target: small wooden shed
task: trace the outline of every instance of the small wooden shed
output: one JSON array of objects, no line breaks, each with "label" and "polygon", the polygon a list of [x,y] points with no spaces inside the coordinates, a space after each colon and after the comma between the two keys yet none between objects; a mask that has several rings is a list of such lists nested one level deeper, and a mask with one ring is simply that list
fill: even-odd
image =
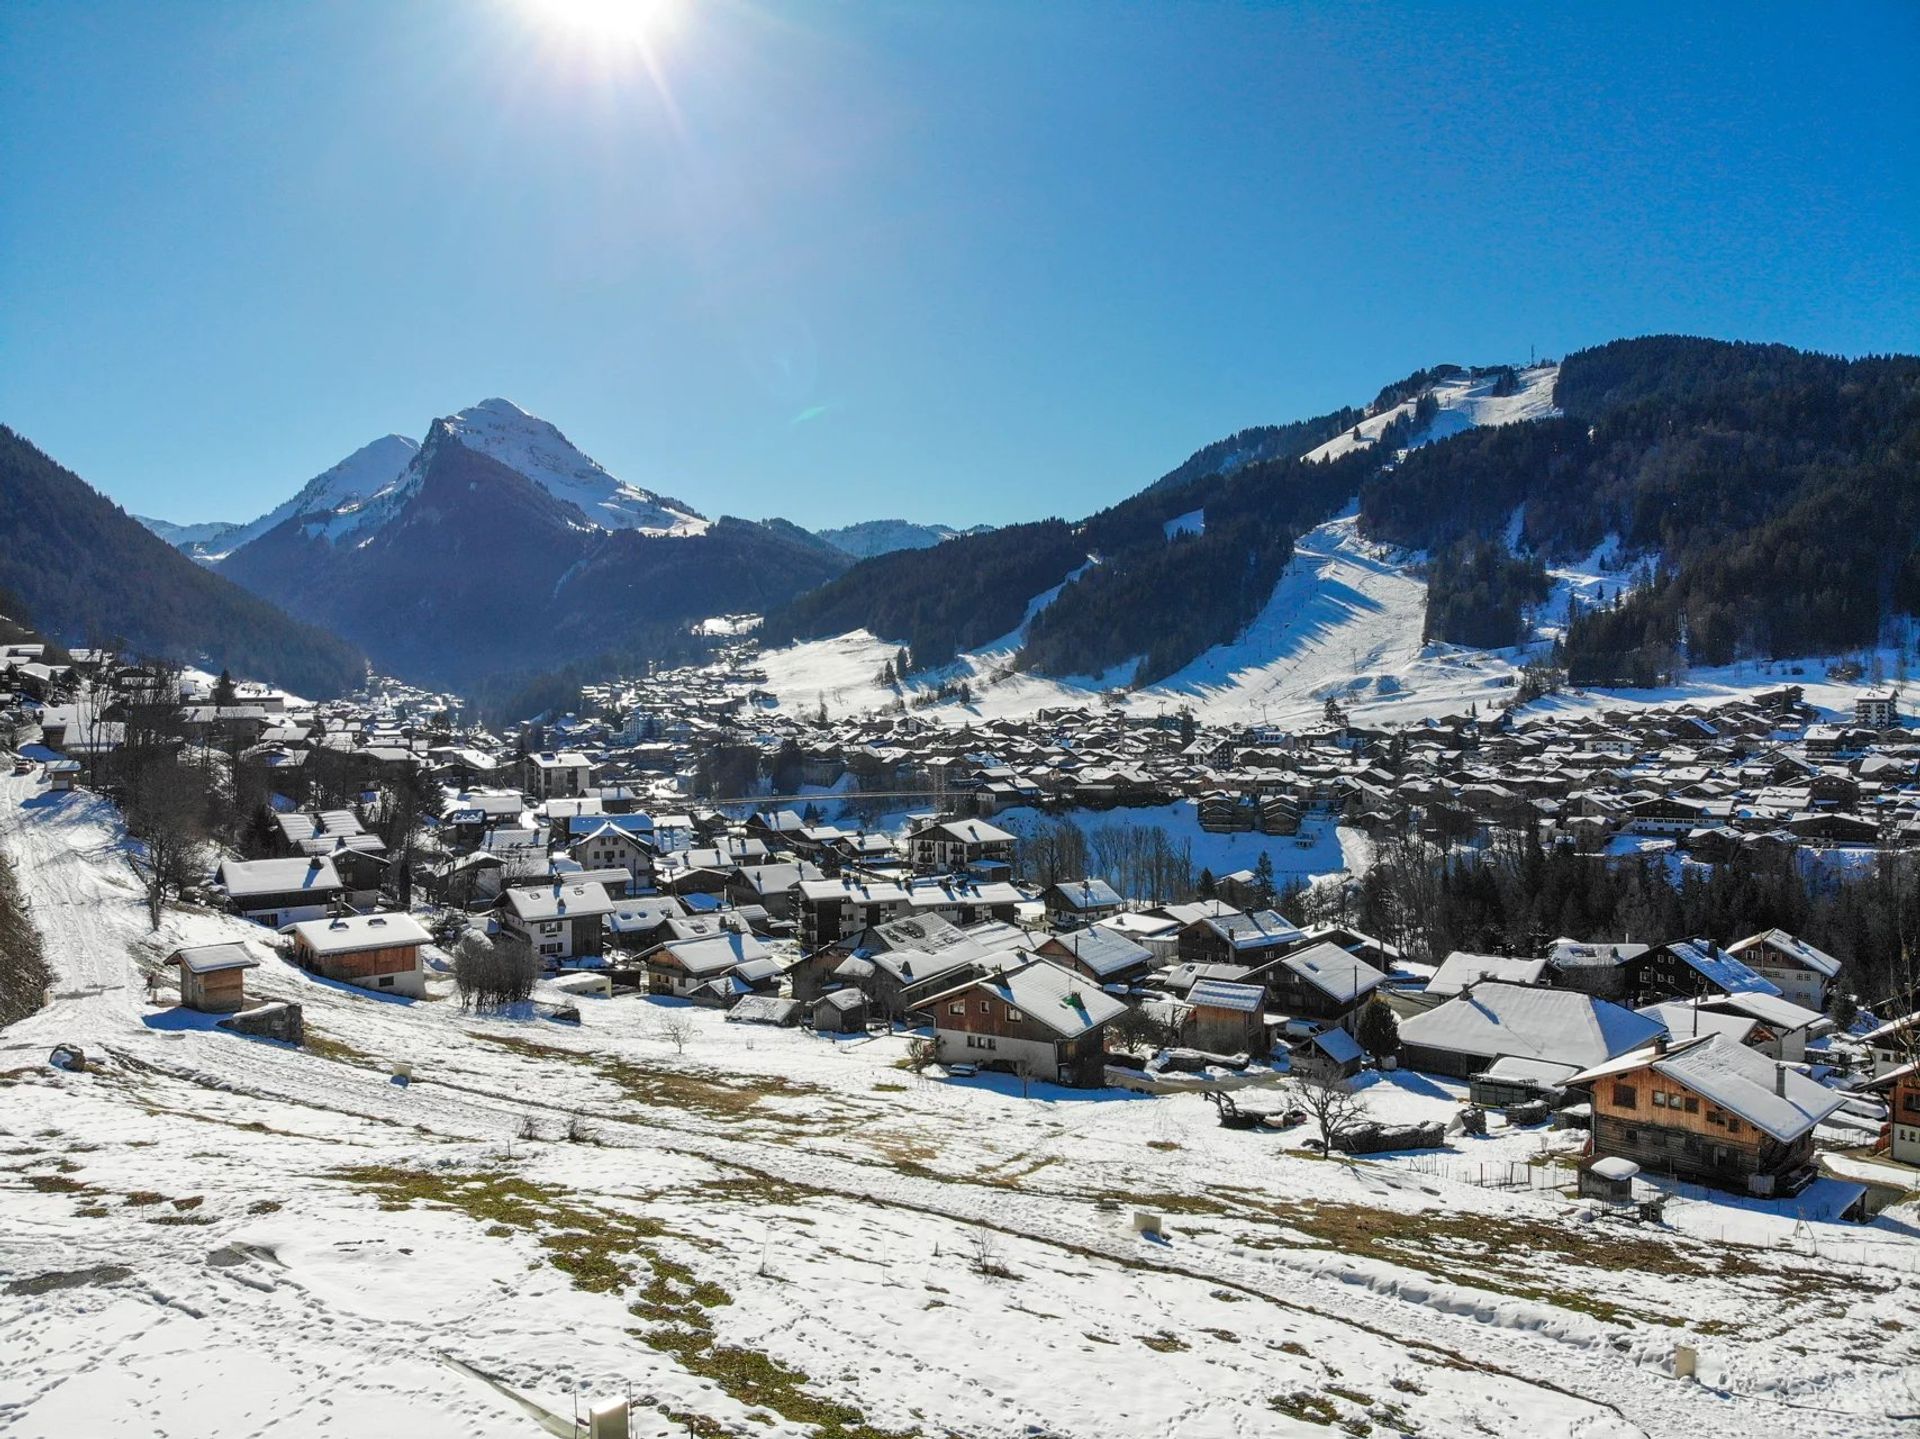
[{"label": "small wooden shed", "polygon": [[209,1013],[232,1013],[245,1007],[244,973],[248,969],[259,966],[257,962],[239,942],[182,948],[168,957],[167,964],[178,966],[182,1006],[190,1010]]},{"label": "small wooden shed", "polygon": [[866,1033],[868,1006],[867,997],[859,989],[843,988],[822,995],[813,1001],[809,1011],[811,1027],[818,1033]]}]

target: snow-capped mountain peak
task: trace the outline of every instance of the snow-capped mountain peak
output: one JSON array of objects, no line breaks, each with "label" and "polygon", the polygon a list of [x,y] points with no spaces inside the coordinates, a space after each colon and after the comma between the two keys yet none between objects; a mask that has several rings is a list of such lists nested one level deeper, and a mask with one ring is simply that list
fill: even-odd
[{"label": "snow-capped mountain peak", "polygon": [[558,499],[573,505],[592,523],[607,529],[630,529],[663,534],[699,534],[709,523],[687,505],[622,481],[573,445],[557,427],[504,398],[489,398],[449,418],[450,433],[463,444],[523,474]]}]

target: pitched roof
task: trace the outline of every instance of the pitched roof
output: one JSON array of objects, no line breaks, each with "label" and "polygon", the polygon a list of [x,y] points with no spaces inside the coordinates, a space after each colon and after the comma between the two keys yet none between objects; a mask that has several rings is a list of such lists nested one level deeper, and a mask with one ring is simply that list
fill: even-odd
[{"label": "pitched roof", "polygon": [[432,935],[410,916],[402,914],[343,915],[332,919],[304,921],[291,926],[293,933],[318,954],[338,954],[374,949],[414,946],[430,942]]},{"label": "pitched roof", "polygon": [[233,969],[258,967],[259,963],[242,944],[232,942],[183,948],[170,955],[167,963],[176,964],[196,975]]},{"label": "pitched roof", "polygon": [[1476,985],[1470,993],[1400,1022],[1400,1038],[1405,1045],[1494,1058],[1511,1055],[1583,1066],[1595,1065],[1649,1042],[1664,1030],[1660,1023],[1613,1003],[1576,992],[1490,982]]},{"label": "pitched roof", "polygon": [[1244,1013],[1260,1013],[1264,1006],[1265,990],[1263,986],[1213,979],[1203,979],[1196,982],[1187,993],[1186,1000],[1192,1006],[1227,1010]]},{"label": "pitched roof", "polygon": [[1435,995],[1456,995],[1471,984],[1490,979],[1508,983],[1532,985],[1539,984],[1549,961],[1544,957],[1536,958],[1474,954],[1455,950],[1450,953],[1437,969],[1426,987],[1426,992]]},{"label": "pitched roof", "polygon": [[[986,989],[1065,1039],[1076,1038],[1118,1017],[1128,1006],[1098,988],[1080,974],[1041,958],[945,993],[950,994],[969,989]],[[944,996],[934,996],[928,1006]]]},{"label": "pitched roof", "polygon": [[1329,942],[1321,942],[1301,951],[1281,957],[1275,964],[1340,1001],[1350,1001],[1377,988],[1386,978],[1384,973],[1353,954]]},{"label": "pitched roof", "polygon": [[1779,989],[1726,951],[1718,949],[1706,941],[1678,941],[1664,946],[1667,951],[1698,973],[1711,984],[1727,993],[1757,992],[1778,995]]},{"label": "pitched roof", "polygon": [[1844,1105],[1845,1096],[1820,1084],[1790,1066],[1774,1061],[1718,1033],[1660,1051],[1651,1045],[1574,1076],[1575,1084],[1648,1066],[1782,1142],[1794,1141]]},{"label": "pitched roof", "polygon": [[250,896],[312,891],[317,892],[342,889],[342,883],[331,859],[315,856],[247,861],[224,860],[218,868],[216,879],[230,897],[237,899]]},{"label": "pitched roof", "polygon": [[1742,940],[1729,947],[1729,953],[1739,957],[1756,948],[1776,952],[1827,978],[1836,977],[1842,967],[1839,960],[1783,929],[1773,928]]}]

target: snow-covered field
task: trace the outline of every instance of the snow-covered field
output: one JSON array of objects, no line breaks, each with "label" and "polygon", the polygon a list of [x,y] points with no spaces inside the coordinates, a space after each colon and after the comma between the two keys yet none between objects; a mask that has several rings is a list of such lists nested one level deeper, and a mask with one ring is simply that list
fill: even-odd
[{"label": "snow-covered field", "polygon": [[[628,1391],[642,1403],[635,1434],[1209,1436],[1374,1434],[1866,1436],[1907,1432],[1920,1405],[1910,1335],[1916,1215],[1904,1206],[1867,1230],[1746,1206],[1734,1245],[1700,1224],[1675,1233],[1592,1224],[1561,1195],[1496,1192],[1404,1161],[1326,1162],[1297,1152],[1298,1137],[1221,1130],[1204,1100],[919,1077],[902,1068],[903,1037],[848,1042],[728,1025],[720,1015],[641,1000],[586,1001],[580,1026],[466,1015],[437,981],[429,1001],[400,1002],[309,979],[260,948],[250,992],[305,1005],[309,1049],[233,1037],[147,997],[143,970],[179,944],[259,937],[241,921],[183,910],[149,936],[111,808],[82,794],[54,797],[0,779],[0,844],[16,861],[58,978],[52,1005],[0,1034],[0,1432],[10,1436],[517,1435],[551,1432],[495,1384],[556,1415]],[[1383,1115],[1446,1114],[1453,1089],[1401,1075],[1374,1084]],[[1496,1133],[1443,1158],[1460,1167],[1534,1153],[1541,1136]],[[80,1075],[48,1067],[47,1050],[61,1040],[83,1044],[95,1065]],[[1678,1342],[1700,1347],[1700,1382],[1668,1377]],[[1163,1240],[1130,1231],[1135,1209],[1166,1215]],[[660,1024],[670,1014],[690,1022],[683,1053]]]}]

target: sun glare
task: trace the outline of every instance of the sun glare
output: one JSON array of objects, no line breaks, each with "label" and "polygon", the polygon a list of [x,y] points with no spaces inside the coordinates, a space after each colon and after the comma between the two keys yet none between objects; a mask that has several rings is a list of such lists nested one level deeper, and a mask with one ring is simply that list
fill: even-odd
[{"label": "sun glare", "polygon": [[530,7],[543,20],[558,30],[579,39],[602,44],[644,46],[658,38],[663,28],[670,24],[675,6],[672,0],[529,0]]}]

